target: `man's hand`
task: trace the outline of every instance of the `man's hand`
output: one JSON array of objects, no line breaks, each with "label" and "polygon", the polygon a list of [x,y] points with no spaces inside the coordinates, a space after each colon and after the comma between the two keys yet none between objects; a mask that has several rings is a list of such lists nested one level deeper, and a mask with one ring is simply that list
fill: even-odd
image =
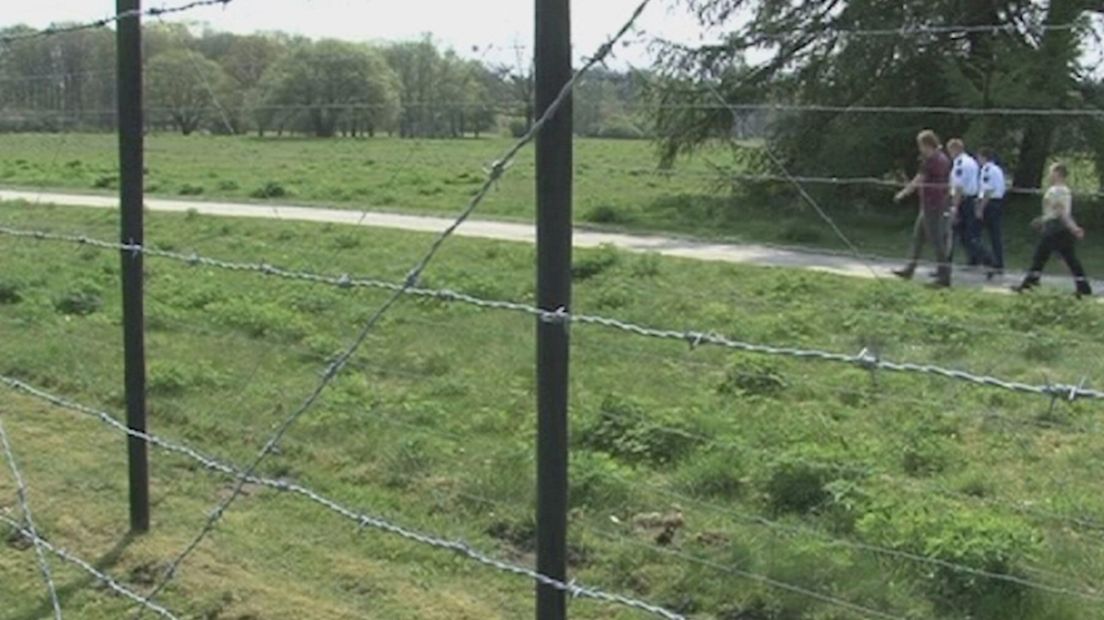
[{"label": "man's hand", "polygon": [[1075,226],[1071,231],[1076,239],[1080,240],[1084,239],[1085,235],[1084,229],[1079,226]]}]

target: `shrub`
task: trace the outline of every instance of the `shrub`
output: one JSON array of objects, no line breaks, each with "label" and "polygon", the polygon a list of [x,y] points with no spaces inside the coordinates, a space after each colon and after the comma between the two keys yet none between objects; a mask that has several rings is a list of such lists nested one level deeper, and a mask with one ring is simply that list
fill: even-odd
[{"label": "shrub", "polygon": [[644,131],[630,120],[626,118],[616,118],[609,121],[596,132],[597,137],[608,139],[642,139],[646,137]]},{"label": "shrub", "polygon": [[217,189],[221,191],[235,191],[240,189],[240,185],[236,181],[230,180],[222,180],[217,185]]},{"label": "shrub", "polygon": [[[1020,562],[1033,556],[1042,538],[1034,528],[1014,517],[949,506],[932,506],[930,500],[923,505],[884,505],[864,516],[858,523],[859,532],[863,537],[876,543],[943,562],[964,566],[974,570],[1023,577],[1017,569]],[[946,616],[950,611],[976,618],[1003,618],[1022,617],[1019,612],[1028,592],[1025,585],[994,579],[942,565],[925,566],[915,565],[920,578],[926,581],[930,598]]]},{"label": "shrub", "polygon": [[727,369],[723,380],[717,389],[720,394],[739,396],[757,396],[774,397],[789,386],[777,366],[770,362],[749,356],[742,355],[733,358]]},{"label": "shrub", "polygon": [[634,219],[624,211],[614,206],[606,204],[602,204],[594,207],[587,211],[583,216],[584,220],[593,223],[608,224],[629,223]]},{"label": "shrub", "polygon": [[831,465],[790,456],[781,458],[770,465],[770,472],[764,489],[771,507],[776,514],[791,513],[803,514],[811,512],[826,505],[831,496],[827,485],[837,477],[837,473]]},{"label": "shrub", "polygon": [[611,246],[604,245],[597,250],[587,254],[582,258],[575,261],[572,267],[572,274],[575,281],[585,281],[601,274],[616,265],[619,261],[619,255],[616,249]]},{"label": "shrub", "polygon": [[269,181],[259,188],[253,191],[249,196],[259,199],[265,199],[282,198],[288,196],[289,192],[278,182]]},{"label": "shrub", "polygon": [[23,298],[20,292],[22,285],[17,282],[9,280],[0,280],[0,305],[11,305],[21,302]]},{"label": "shrub", "polygon": [[628,461],[657,465],[679,461],[700,441],[679,419],[654,421],[647,419],[642,404],[610,395],[604,399],[597,413],[598,418],[584,425],[580,432],[582,446]]},{"label": "shrub", "polygon": [[102,308],[103,302],[100,291],[92,287],[86,287],[65,293],[55,299],[54,306],[59,313],[74,316],[87,316],[93,314]]},{"label": "shrub", "polygon": [[521,138],[526,134],[529,128],[525,120],[514,120],[509,123],[509,131],[512,138]]},{"label": "shrub", "polygon": [[195,196],[202,195],[206,189],[202,186],[185,183],[178,191],[179,195],[186,196]]},{"label": "shrub", "polygon": [[118,177],[114,175],[103,175],[93,181],[92,187],[96,189],[112,189],[116,187],[118,182]]},{"label": "shrub", "polygon": [[741,494],[745,486],[744,471],[740,457],[732,450],[711,450],[688,461],[677,474],[682,486],[692,493],[726,499],[733,499]]}]

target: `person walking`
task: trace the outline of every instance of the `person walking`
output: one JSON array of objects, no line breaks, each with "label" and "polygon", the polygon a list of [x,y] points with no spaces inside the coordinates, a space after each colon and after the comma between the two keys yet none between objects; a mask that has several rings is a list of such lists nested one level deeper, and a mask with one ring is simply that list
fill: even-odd
[{"label": "person walking", "polygon": [[1021,284],[1012,288],[1017,292],[1024,292],[1038,285],[1046,264],[1052,253],[1057,252],[1064,259],[1074,278],[1077,297],[1092,296],[1092,288],[1075,250],[1076,242],[1084,238],[1085,232],[1074,220],[1072,214],[1072,193],[1067,185],[1068,167],[1061,163],[1056,163],[1051,166],[1049,176],[1050,186],[1044,194],[1043,203],[1043,214],[1033,222],[1033,226],[1042,233],[1042,237],[1037,247],[1030,270]]},{"label": "person walking", "polygon": [[[953,160],[953,172],[951,178],[952,214],[954,223],[953,228],[957,238],[965,250],[969,267],[991,264],[991,260],[981,243],[981,221],[977,214],[977,199],[980,192],[980,169],[977,161],[966,152],[964,142],[957,138],[949,141],[947,145],[948,154]],[[948,251],[949,261],[953,262],[955,240],[953,238]]]},{"label": "person walking", "polygon": [[932,130],[924,130],[917,135],[917,144],[920,155],[920,169],[910,183],[895,195],[895,201],[900,202],[912,194],[919,192],[920,210],[913,229],[913,237],[908,263],[904,268],[893,271],[894,275],[910,280],[914,275],[925,241],[933,248],[937,267],[934,287],[949,287],[951,283],[951,266],[948,258],[946,229],[948,222],[948,185],[952,162],[942,150],[938,136]]},{"label": "person walking", "polygon": [[1004,255],[1002,233],[1003,222],[1004,200],[1007,189],[1005,175],[992,148],[984,147],[978,151],[978,162],[981,166],[980,181],[980,196],[977,207],[976,215],[981,224],[982,232],[986,233],[990,246],[987,253],[991,260],[987,274],[987,279],[992,280],[1003,276],[1004,266]]}]

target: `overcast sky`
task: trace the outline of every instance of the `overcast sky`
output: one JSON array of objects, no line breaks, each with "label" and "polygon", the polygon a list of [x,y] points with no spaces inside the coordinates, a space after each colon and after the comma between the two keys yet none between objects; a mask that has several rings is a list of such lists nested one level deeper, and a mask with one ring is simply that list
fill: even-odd
[{"label": "overcast sky", "polygon": [[[533,0],[236,0],[226,7],[199,8],[173,20],[200,20],[217,29],[240,33],[279,30],[315,37],[330,37],[360,41],[413,39],[426,32],[466,56],[513,64],[516,57],[515,44],[531,45],[533,29]],[[113,14],[115,0],[3,0],[0,25],[26,24],[38,28],[60,21],[87,21]],[[572,3],[574,43],[576,58],[590,54],[624,23],[640,0],[578,0]],[[648,37],[657,36],[687,42],[697,41],[703,34],[696,21],[674,0],[656,0],[639,23]],[[644,44],[637,43],[617,51],[620,63],[645,64],[649,58]],[[182,5],[185,0],[145,0],[143,8]]]}]

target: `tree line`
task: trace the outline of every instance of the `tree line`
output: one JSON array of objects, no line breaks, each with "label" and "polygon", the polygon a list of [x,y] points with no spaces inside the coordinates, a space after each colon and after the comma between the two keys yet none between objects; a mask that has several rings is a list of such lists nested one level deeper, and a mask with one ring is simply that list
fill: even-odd
[{"label": "tree line", "polygon": [[[180,24],[151,24],[144,27],[144,52],[147,123],[154,130],[269,135],[304,134],[320,137],[394,135],[406,138],[453,138],[507,130],[520,135],[534,120],[531,62],[519,59],[517,65],[497,65],[464,58],[427,37],[417,41],[377,44],[312,39],[281,33],[242,35],[208,30],[198,34]],[[115,123],[115,39],[112,30],[98,29],[0,43],[0,131],[113,130]],[[637,103],[642,91],[640,80],[630,74],[601,70],[577,91],[577,132],[587,136],[644,137],[645,131]],[[0,29],[0,36],[33,32],[27,27]]]}]

